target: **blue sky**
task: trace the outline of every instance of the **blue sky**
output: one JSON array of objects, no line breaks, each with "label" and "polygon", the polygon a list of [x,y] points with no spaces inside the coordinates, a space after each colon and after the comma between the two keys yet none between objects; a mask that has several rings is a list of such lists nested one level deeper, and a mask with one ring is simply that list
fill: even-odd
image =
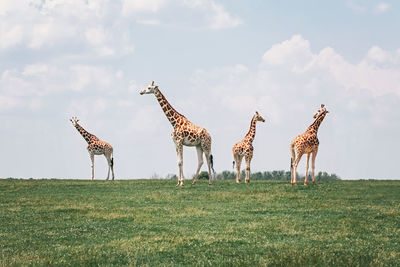
[{"label": "blue sky", "polygon": [[[399,3],[395,1],[294,1],[140,0],[102,1],[63,0],[5,0],[0,3],[0,114],[3,125],[0,134],[2,145],[0,177],[90,178],[90,162],[85,142],[69,122],[69,117],[78,116],[83,127],[114,146],[116,178],[141,178],[177,172],[175,149],[170,136],[172,129],[153,96],[139,96],[138,91],[154,79],[172,105],[194,123],[206,128],[212,135],[216,171],[231,169],[231,147],[247,133],[251,117],[257,109],[268,122],[258,125],[252,171],[288,169],[290,160],[289,145],[292,138],[301,133],[313,122],[312,116],[322,102],[330,112],[319,130],[320,147],[315,169],[336,173],[346,179],[385,178],[400,178],[397,172],[400,129],[400,33]],[[184,152],[184,169],[186,178],[191,178],[197,165],[196,151],[188,147]],[[105,158],[96,157],[96,179],[103,179],[106,174]],[[305,157],[298,170],[304,173]]]}]

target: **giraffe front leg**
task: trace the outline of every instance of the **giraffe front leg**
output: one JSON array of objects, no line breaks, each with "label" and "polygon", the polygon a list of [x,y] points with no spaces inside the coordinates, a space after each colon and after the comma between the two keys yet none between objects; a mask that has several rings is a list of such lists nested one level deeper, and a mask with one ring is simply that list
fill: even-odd
[{"label": "giraffe front leg", "polygon": [[94,180],[94,153],[90,153],[90,157],[92,165],[91,163],[91,180]]},{"label": "giraffe front leg", "polygon": [[307,160],[306,167],[305,178],[304,185],[308,185],[308,174],[309,164],[310,154],[311,153],[307,154]]},{"label": "giraffe front leg", "polygon": [[196,148],[198,159],[198,165],[195,176],[194,177],[192,183],[192,185],[195,185],[198,179],[199,173],[201,168],[203,164],[203,151],[201,147],[197,146]]},{"label": "giraffe front leg", "polygon": [[315,174],[315,161],[318,151],[318,149],[316,149],[312,154],[312,181],[314,185],[316,185]]},{"label": "giraffe front leg", "polygon": [[180,144],[178,144],[177,152],[178,164],[178,182],[177,186],[183,186],[184,184],[183,166],[183,148],[182,143]]},{"label": "giraffe front leg", "polygon": [[239,183],[241,182],[241,174],[240,172],[242,157],[239,155],[235,157],[236,165],[236,182]]},{"label": "giraffe front leg", "polygon": [[250,169],[251,157],[247,157],[245,158],[246,164],[246,174],[245,183],[250,183]]}]

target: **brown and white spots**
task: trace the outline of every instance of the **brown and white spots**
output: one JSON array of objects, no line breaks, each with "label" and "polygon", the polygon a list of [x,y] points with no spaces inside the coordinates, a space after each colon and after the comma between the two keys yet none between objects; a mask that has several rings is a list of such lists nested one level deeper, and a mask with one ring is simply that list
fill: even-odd
[{"label": "brown and white spots", "polygon": [[79,125],[77,117],[73,117],[70,121],[71,121],[73,125],[78,131],[86,141],[88,144],[87,150],[89,152],[92,165],[91,166],[92,172],[91,179],[94,180],[94,155],[104,155],[108,163],[108,168],[107,181],[109,178],[111,168],[112,171],[112,180],[114,180],[114,176],[113,159],[112,154],[113,156],[113,150],[112,146],[108,143],[99,139],[94,135],[86,131],[83,127]]},{"label": "brown and white spots", "polygon": [[258,121],[265,122],[265,120],[257,111],[251,121],[250,128],[243,140],[235,144],[232,149],[234,159],[233,164],[234,166],[236,163],[236,169],[237,173],[236,178],[236,182],[239,183],[241,182],[240,172],[241,162],[244,156],[246,165],[246,175],[245,182],[248,183],[250,182],[250,165],[253,155],[254,149],[252,143],[255,137],[256,127],[256,122]]},{"label": "brown and white spots", "polygon": [[183,145],[188,146],[195,146],[197,151],[198,159],[198,166],[194,179],[193,177],[192,186],[196,183],[198,179],[199,172],[203,163],[203,153],[205,155],[208,167],[209,175],[209,183],[211,186],[214,174],[213,165],[213,157],[211,153],[211,136],[204,128],[197,126],[192,123],[184,116],[176,111],[170,104],[153,81],[139,93],[142,95],[145,94],[154,94],[168,120],[169,120],[174,129],[171,134],[171,136],[175,144],[178,161],[178,167],[179,171],[178,176],[178,182],[177,186],[184,186],[183,163]]},{"label": "brown and white spots", "polygon": [[312,154],[312,178],[313,184],[316,184],[315,177],[315,159],[318,152],[319,142],[317,135],[318,130],[321,123],[325,117],[329,112],[322,103],[321,106],[318,110],[313,117],[315,120],[313,124],[309,126],[305,132],[301,134],[294,138],[290,145],[291,157],[291,184],[294,185],[296,184],[296,175],[297,167],[303,154],[307,154],[307,159],[305,179],[304,185],[308,185],[308,177],[309,159]]}]

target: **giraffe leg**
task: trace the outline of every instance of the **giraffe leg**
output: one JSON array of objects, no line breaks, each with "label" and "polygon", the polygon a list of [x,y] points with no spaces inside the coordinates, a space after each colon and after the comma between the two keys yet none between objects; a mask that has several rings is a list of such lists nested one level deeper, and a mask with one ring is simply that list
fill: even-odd
[{"label": "giraffe leg", "polygon": [[308,185],[308,174],[309,164],[310,154],[311,153],[307,154],[307,160],[306,167],[305,178],[304,185]]},{"label": "giraffe leg", "polygon": [[294,164],[296,156],[295,155],[295,150],[294,146],[295,146],[293,142],[290,144],[291,160],[291,183],[293,186],[294,170]]},{"label": "giraffe leg", "polygon": [[178,175],[178,182],[177,186],[183,186],[184,184],[183,166],[183,148],[182,143],[179,143],[177,149],[178,167],[179,170]]},{"label": "giraffe leg", "polygon": [[204,152],[206,158],[209,174],[209,185],[212,185],[213,173],[211,167],[210,152],[208,151],[206,152]]},{"label": "giraffe leg", "polygon": [[242,157],[241,155],[237,155],[236,158],[236,170],[237,174],[236,178],[236,182],[239,183],[241,182],[241,175],[240,171],[241,165]]},{"label": "giraffe leg", "polygon": [[107,161],[108,165],[108,172],[106,180],[109,180],[110,171],[111,167],[111,161],[110,154],[104,154],[105,157]]},{"label": "giraffe leg", "polygon": [[292,160],[291,165],[291,183],[293,186],[294,172],[294,168],[293,157],[292,159],[291,162]]},{"label": "giraffe leg", "polygon": [[90,157],[92,165],[91,163],[91,169],[92,173],[91,176],[91,180],[94,180],[94,153],[90,153]]},{"label": "giraffe leg", "polygon": [[293,167],[293,178],[292,185],[296,185],[297,168],[298,165],[303,154],[301,153],[296,153],[296,155]]},{"label": "giraffe leg", "polygon": [[247,157],[245,157],[246,167],[246,174],[245,183],[250,183],[250,167],[251,159],[253,159],[249,156]]},{"label": "giraffe leg", "polygon": [[312,181],[314,185],[316,185],[315,174],[315,161],[318,151],[318,150],[317,148],[314,152],[313,150],[312,157]]},{"label": "giraffe leg", "polygon": [[195,185],[198,179],[199,172],[203,164],[203,151],[201,147],[199,146],[196,147],[198,159],[198,166],[194,179],[193,177],[192,185]]}]

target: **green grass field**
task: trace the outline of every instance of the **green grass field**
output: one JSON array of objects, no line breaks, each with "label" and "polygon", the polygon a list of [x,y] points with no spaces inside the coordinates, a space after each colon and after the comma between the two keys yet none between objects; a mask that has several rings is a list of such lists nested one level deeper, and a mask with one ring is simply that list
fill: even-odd
[{"label": "green grass field", "polygon": [[215,181],[214,186],[208,186],[206,181],[201,181],[192,188],[188,180],[184,188],[175,188],[176,180],[87,181],[71,180],[8,180],[0,180],[0,216],[1,220],[0,235],[0,265],[78,265],[211,266],[324,265],[347,266],[400,266],[400,181],[345,181],[325,182],[315,186],[291,186],[286,182],[256,181],[248,185],[244,184],[237,185],[234,181]]}]

